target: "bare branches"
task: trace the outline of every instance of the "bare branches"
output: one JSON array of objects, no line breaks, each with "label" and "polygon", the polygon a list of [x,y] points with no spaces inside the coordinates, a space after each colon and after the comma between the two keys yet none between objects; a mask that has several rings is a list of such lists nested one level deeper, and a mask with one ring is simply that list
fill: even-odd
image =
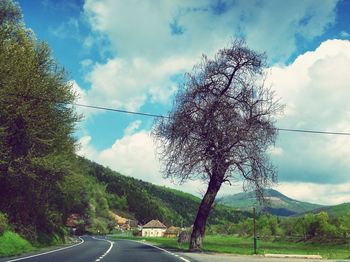
[{"label": "bare branches", "polygon": [[201,63],[195,67],[192,73],[186,74],[186,80],[176,97],[173,109],[170,113],[170,119],[159,119],[156,123],[153,134],[157,142],[161,159],[165,164],[164,177],[173,177],[182,181],[204,177],[209,180],[214,178],[222,183],[241,176],[246,182],[246,186],[253,186],[259,193],[262,188],[275,181],[275,172],[266,154],[267,147],[275,142],[277,133],[274,123],[274,116],[282,111],[282,107],[274,98],[274,92],[264,86],[264,79],[263,68],[265,64],[265,55],[257,53],[247,48],[243,41],[234,41],[230,47],[220,50],[212,60],[203,55]]}]

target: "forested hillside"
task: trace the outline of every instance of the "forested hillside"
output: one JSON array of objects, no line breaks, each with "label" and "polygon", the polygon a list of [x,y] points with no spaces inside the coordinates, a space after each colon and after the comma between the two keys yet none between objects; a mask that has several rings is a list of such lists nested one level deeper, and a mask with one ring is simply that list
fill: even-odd
[{"label": "forested hillside", "polygon": [[[177,225],[190,226],[193,222],[200,200],[199,198],[187,193],[165,187],[159,186],[130,177],[124,176],[110,169],[80,157],[79,164],[88,176],[94,177],[101,183],[106,184],[106,191],[113,196],[113,200],[110,204],[115,211],[122,211],[132,213],[137,220],[144,223],[151,219],[157,218],[169,225]],[[250,216],[248,212],[235,211],[234,209],[220,205],[217,205],[210,216],[209,223],[216,224],[227,222],[237,222],[243,218]]]}]

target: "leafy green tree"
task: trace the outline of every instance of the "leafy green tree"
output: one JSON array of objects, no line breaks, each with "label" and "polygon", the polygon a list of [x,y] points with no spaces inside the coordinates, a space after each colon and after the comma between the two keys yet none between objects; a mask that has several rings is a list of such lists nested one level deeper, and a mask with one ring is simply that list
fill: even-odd
[{"label": "leafy green tree", "polygon": [[257,229],[261,237],[262,236],[267,237],[280,235],[282,233],[282,229],[280,227],[277,217],[272,215],[268,215],[264,214],[265,215],[260,216],[258,220],[257,221]]},{"label": "leafy green tree", "polygon": [[271,236],[272,233],[271,232],[269,223],[269,219],[267,215],[261,215],[257,221],[257,230],[260,236],[264,237],[269,236]]},{"label": "leafy green tree", "polygon": [[8,229],[8,225],[7,216],[4,214],[0,212],[0,237],[4,232],[4,231]]},{"label": "leafy green tree", "polygon": [[345,238],[350,236],[350,210],[347,214],[341,217],[340,222],[339,228],[340,228],[342,233]]},{"label": "leafy green tree", "polygon": [[0,4],[0,189],[0,210],[7,213],[9,220],[18,231],[34,241],[38,240],[38,235],[43,234],[49,235],[55,232],[64,233],[61,229],[62,219],[59,201],[60,189],[57,183],[70,173],[71,160],[74,156],[75,146],[73,137],[74,127],[79,118],[68,104],[74,101],[75,95],[66,77],[65,71],[59,67],[52,57],[48,45],[37,41],[32,31],[26,29],[22,21],[21,12],[18,6],[9,0],[2,0]]},{"label": "leafy green tree", "polygon": [[253,231],[253,219],[251,218],[247,218],[246,220],[242,221],[239,222],[237,226],[237,234],[239,234],[241,236],[251,236]]},{"label": "leafy green tree", "polygon": [[119,210],[124,211],[122,210],[127,210],[128,206],[127,203],[127,199],[125,195],[121,197],[115,194],[108,193],[107,196],[108,203],[110,208],[114,210]]},{"label": "leafy green tree", "polygon": [[60,196],[61,208],[60,208],[63,212],[63,220],[66,221],[67,217],[72,213],[76,213],[82,215],[80,216],[85,216],[87,211],[89,207],[89,203],[91,196],[91,190],[90,181],[88,177],[81,174],[74,173],[70,175],[65,176],[63,180],[59,181],[59,187],[61,192]]}]

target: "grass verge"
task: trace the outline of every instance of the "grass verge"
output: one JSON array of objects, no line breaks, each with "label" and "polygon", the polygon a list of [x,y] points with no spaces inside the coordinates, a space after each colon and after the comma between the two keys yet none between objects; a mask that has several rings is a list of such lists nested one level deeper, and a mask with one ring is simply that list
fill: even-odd
[{"label": "grass verge", "polygon": [[[281,254],[320,255],[324,258],[333,259],[350,259],[350,244],[314,243],[316,242],[299,242],[299,243],[280,241],[259,241],[258,246],[258,254]],[[203,245],[203,251],[209,252],[226,253],[249,255],[253,254],[253,238],[246,238],[230,236],[206,236]],[[117,239],[143,240],[157,245],[161,247],[181,251],[188,251],[188,244],[178,244],[176,238],[150,238],[114,235],[112,238]]]},{"label": "grass verge", "polygon": [[36,249],[26,240],[21,237],[17,234],[11,231],[5,231],[0,237],[0,257],[4,257],[16,255],[26,252],[30,252]]}]

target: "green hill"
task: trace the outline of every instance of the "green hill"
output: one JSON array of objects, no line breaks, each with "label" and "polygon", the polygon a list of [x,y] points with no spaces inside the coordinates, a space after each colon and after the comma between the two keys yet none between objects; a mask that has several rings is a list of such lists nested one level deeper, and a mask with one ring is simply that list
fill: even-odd
[{"label": "green hill", "polygon": [[245,192],[227,196],[218,199],[217,203],[223,204],[237,209],[243,211],[251,211],[253,207],[257,207],[257,211],[265,211],[271,214],[281,216],[289,216],[310,211],[319,208],[324,207],[317,204],[312,204],[307,202],[303,202],[296,200],[290,198],[273,189],[269,189],[265,191],[266,203],[262,207],[258,202],[255,196],[255,192]]},{"label": "green hill", "polygon": [[[123,207],[116,211],[122,212],[130,214],[143,224],[152,219],[159,219],[168,225],[189,226],[193,223],[200,202],[200,198],[190,194],[162,186],[158,186],[147,182],[130,177],[124,176],[110,169],[96,163],[83,158],[79,158],[79,164],[83,169],[86,175],[96,178],[98,182],[106,185],[107,192],[120,198],[126,199],[126,206]],[[222,205],[216,205],[209,218],[209,224],[218,224],[228,222],[237,222],[249,216],[249,212],[237,211],[233,208]]]},{"label": "green hill", "polygon": [[350,203],[342,203],[342,204],[331,206],[326,206],[318,208],[315,209],[310,211],[299,214],[297,215],[303,215],[307,213],[310,213],[317,214],[321,212],[326,212],[330,215],[328,216],[336,217],[340,217],[349,214],[350,210]]}]

